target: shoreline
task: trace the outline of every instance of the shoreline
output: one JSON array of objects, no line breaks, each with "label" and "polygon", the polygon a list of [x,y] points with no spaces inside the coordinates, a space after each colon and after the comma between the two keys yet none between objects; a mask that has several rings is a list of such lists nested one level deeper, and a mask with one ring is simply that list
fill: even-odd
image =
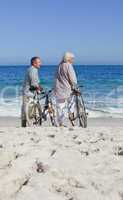
[{"label": "shoreline", "polygon": [[[104,117],[101,117],[97,118],[89,118],[88,121],[88,127],[123,127],[123,118],[118,118]],[[16,127],[20,128],[21,126],[21,119],[18,117],[0,117],[0,127]],[[45,124],[44,126],[47,127],[45,126],[49,127]]]}]

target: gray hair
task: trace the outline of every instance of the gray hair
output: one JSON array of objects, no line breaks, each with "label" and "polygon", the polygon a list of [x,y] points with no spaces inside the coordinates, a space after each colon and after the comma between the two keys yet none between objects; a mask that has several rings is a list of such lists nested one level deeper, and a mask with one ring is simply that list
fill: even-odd
[{"label": "gray hair", "polygon": [[70,59],[75,58],[74,54],[70,52],[66,52],[63,57],[62,62],[68,62]]}]

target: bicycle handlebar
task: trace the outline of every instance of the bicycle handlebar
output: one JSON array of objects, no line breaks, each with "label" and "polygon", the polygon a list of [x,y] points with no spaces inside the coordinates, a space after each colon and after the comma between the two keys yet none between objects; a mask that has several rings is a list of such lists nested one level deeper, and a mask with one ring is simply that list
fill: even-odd
[{"label": "bicycle handlebar", "polygon": [[41,93],[37,93],[37,91],[35,91],[34,98],[38,97],[39,99],[43,99],[44,98],[52,92],[52,90],[48,90],[50,91],[42,91]]},{"label": "bicycle handlebar", "polygon": [[84,87],[85,86],[81,85],[77,85],[73,86],[72,90],[74,95],[81,95],[81,90],[79,89]]}]

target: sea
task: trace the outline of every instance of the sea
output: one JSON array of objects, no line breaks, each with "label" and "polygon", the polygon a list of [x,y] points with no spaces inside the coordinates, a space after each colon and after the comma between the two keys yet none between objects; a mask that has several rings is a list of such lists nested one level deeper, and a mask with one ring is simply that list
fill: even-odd
[{"label": "sea", "polygon": [[[123,118],[123,66],[121,65],[78,65],[74,67],[77,75],[78,81],[78,85],[83,86],[81,89],[87,111],[90,118],[103,117]],[[26,71],[28,67],[23,65],[11,66],[0,66],[0,116],[6,116],[19,117],[21,112],[22,94],[22,87]],[[42,86],[46,90],[52,89],[55,81],[55,76],[58,66],[52,65],[41,66],[40,73],[40,78]]]}]

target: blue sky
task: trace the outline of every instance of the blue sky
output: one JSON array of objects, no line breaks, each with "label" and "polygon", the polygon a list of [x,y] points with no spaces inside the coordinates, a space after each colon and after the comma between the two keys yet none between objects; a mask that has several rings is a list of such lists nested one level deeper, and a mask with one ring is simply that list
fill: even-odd
[{"label": "blue sky", "polygon": [[76,56],[76,63],[85,64],[123,64],[123,0],[19,0],[21,1],[13,0],[1,0],[0,11],[0,64],[27,64],[31,56],[37,55],[41,56],[44,64],[55,64],[59,62],[63,53],[68,50],[74,52]]}]

